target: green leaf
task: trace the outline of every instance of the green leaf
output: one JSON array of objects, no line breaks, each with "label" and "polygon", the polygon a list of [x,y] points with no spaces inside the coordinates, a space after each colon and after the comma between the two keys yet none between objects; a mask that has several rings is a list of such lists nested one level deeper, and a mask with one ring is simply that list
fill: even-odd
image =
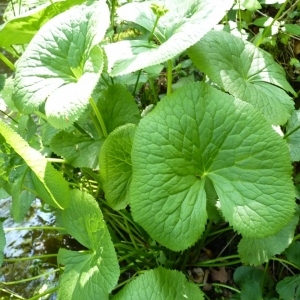
[{"label": "green leaf", "polygon": [[[233,0],[228,0],[220,2],[205,0],[188,0],[184,1],[178,0],[167,0],[159,3],[169,10],[165,15],[160,18],[154,33],[155,38],[159,41],[159,46],[145,41],[142,45],[142,40],[122,41],[104,46],[108,57],[109,67],[109,71],[113,67],[111,74],[113,76],[126,74],[143,68],[164,62],[180,54],[195,43],[207,32],[220,21],[233,4]],[[145,1],[140,3],[129,3],[120,7],[117,11],[120,18],[127,21],[136,23],[151,32],[154,26],[156,18],[150,7],[153,1]]]},{"label": "green leaf", "polygon": [[66,159],[68,163],[75,167],[85,167],[94,169],[98,169],[98,160],[99,154],[103,141],[102,139],[94,140],[90,136],[81,134],[77,135],[64,131],[60,131],[51,139],[50,146],[53,151],[58,155]]},{"label": "green leaf", "polygon": [[3,225],[1,221],[0,224],[0,267],[1,267],[3,262],[4,256],[4,250],[6,242],[5,235],[3,228]]},{"label": "green leaf", "polygon": [[242,4],[243,7],[252,12],[256,11],[257,10],[262,8],[260,4],[257,0],[244,0]]},{"label": "green leaf", "polygon": [[298,241],[294,241],[285,252],[286,255],[288,260],[300,268],[300,259],[299,255],[300,251],[300,242]]},{"label": "green leaf", "polygon": [[203,232],[207,217],[206,208],[206,197],[204,189],[206,177],[211,180],[219,197],[221,210],[226,220],[242,235],[249,238],[263,238],[277,233],[292,219],[295,207],[294,200],[295,193],[291,177],[292,171],[287,146],[282,139],[252,106],[203,83],[196,83],[182,87],[169,96],[164,98],[152,112],[142,119],[136,131],[132,149],[132,164],[133,170],[130,200],[134,219],[157,241],[175,251],[183,250],[196,242]]},{"label": "green leaf", "polygon": [[284,26],[286,33],[292,34],[298,36],[300,36],[300,26],[296,24],[285,24]]},{"label": "green leaf", "polygon": [[99,98],[97,106],[103,119],[108,133],[112,132],[115,129],[120,126],[124,125],[128,123],[138,124],[140,119],[140,115],[139,110],[132,95],[128,91],[124,85],[118,84],[114,84],[116,85],[109,86],[108,89],[103,91],[101,97]]},{"label": "green leaf", "polygon": [[282,280],[276,285],[276,290],[279,294],[282,300],[300,299],[300,275],[296,275],[291,277],[286,277]]},{"label": "green leaf", "polygon": [[[15,222],[22,222],[30,207],[33,201],[36,197],[34,194],[27,190],[23,190],[23,185],[28,187],[28,180],[30,177],[29,167],[25,164],[15,167],[10,173],[11,194],[12,198],[12,205],[11,212]],[[26,183],[27,180],[27,185]]]},{"label": "green leaf", "polygon": [[68,207],[69,197],[69,190],[67,181],[65,181],[61,173],[54,169],[52,165],[48,162],[46,158],[42,156],[40,152],[30,147],[27,142],[22,139],[18,134],[9,127],[2,121],[0,119],[0,132],[6,140],[6,141],[15,151],[19,155],[20,155],[35,174],[38,182],[39,186],[43,187],[44,191],[47,195],[46,199],[44,199],[48,204],[61,209]]},{"label": "green leaf", "polygon": [[[34,36],[39,29],[48,21],[55,16],[64,11],[68,9],[72,6],[83,2],[83,0],[69,0],[65,1],[55,0],[52,3],[41,5],[36,8],[34,8],[29,11],[17,16],[12,18],[4,24],[0,26],[0,47],[8,48],[12,45],[19,45],[28,44]],[[18,13],[18,10],[14,10],[13,13]]]},{"label": "green leaf", "polygon": [[274,255],[282,253],[290,244],[292,242],[297,224],[298,224],[299,218],[298,213],[289,223],[289,224],[282,229],[276,234],[272,236],[265,238],[261,239],[249,238],[242,238],[238,246],[239,255],[243,263],[250,265],[258,266],[268,261]]},{"label": "green leaf", "polygon": [[297,129],[297,127],[300,127],[300,112],[299,110],[295,110],[288,121],[286,127],[286,135],[287,135],[286,139],[285,139],[289,147],[290,151],[291,160],[294,162],[295,161],[300,161],[300,128]]},{"label": "green leaf", "polygon": [[282,125],[287,121],[293,110],[294,103],[284,90],[297,95],[286,79],[284,69],[275,62],[270,54],[256,47],[252,44],[223,31],[210,31],[195,45],[188,50],[188,54],[196,66],[198,68],[209,76],[210,79],[216,83],[222,88],[236,97],[251,104],[260,111],[271,124],[276,125]]},{"label": "green leaf", "polygon": [[45,110],[49,123],[55,127],[61,129],[67,128],[82,115],[89,104],[89,99],[101,74],[103,66],[103,52],[98,45],[103,38],[109,23],[109,13],[108,8],[104,1],[98,1],[91,5],[86,4],[74,7],[55,17],[40,29],[31,42],[18,62],[15,80],[13,99],[18,109],[24,113],[32,113],[45,103]]},{"label": "green leaf", "polygon": [[58,255],[58,263],[65,265],[65,269],[60,279],[58,295],[58,299],[71,299],[75,300],[88,299],[108,299],[108,295],[117,283],[118,279],[120,273],[117,258],[110,236],[98,204],[92,196],[84,192],[77,190],[73,190],[70,194],[70,204],[68,208],[62,212],[63,223],[68,233],[72,235],[75,239],[90,250],[75,252],[64,249],[60,249]]},{"label": "green leaf", "polygon": [[133,139],[136,127],[134,124],[128,124],[118,128],[109,135],[104,143],[100,153],[99,163],[100,167],[100,174],[106,199],[110,206],[116,210],[125,208],[129,201],[129,188],[131,181],[132,172],[131,159],[131,151]]},{"label": "green leaf", "polygon": [[204,299],[203,292],[194,284],[188,282],[184,275],[180,272],[174,270],[170,270],[160,267],[153,270],[147,271],[142,275],[132,281],[127,285],[117,294],[113,298],[113,300],[132,300],[141,299],[146,300],[155,299],[155,300],[162,299],[160,300],[169,299],[195,299],[199,300]]}]

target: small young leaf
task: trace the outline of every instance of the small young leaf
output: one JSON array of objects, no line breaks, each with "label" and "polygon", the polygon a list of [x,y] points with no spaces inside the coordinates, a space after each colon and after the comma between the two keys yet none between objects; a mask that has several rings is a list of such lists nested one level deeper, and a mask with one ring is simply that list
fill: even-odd
[{"label": "small young leaf", "polygon": [[103,141],[102,139],[95,140],[90,137],[86,135],[75,135],[71,133],[64,131],[60,131],[51,139],[50,146],[53,151],[58,155],[62,156],[66,159],[68,163],[75,167],[85,167],[94,169],[98,169],[98,160],[99,154]]},{"label": "small young leaf", "polygon": [[222,212],[226,220],[242,235],[249,238],[263,238],[277,233],[292,219],[295,207],[294,199],[295,193],[291,177],[292,171],[287,146],[282,139],[252,106],[203,83],[196,83],[182,87],[166,98],[149,114],[141,120],[135,134],[132,150],[132,162],[133,172],[130,193],[130,202],[134,219],[157,241],[175,251],[183,250],[197,241],[203,232],[207,217],[206,208],[205,181],[207,177],[211,180],[218,195]]},{"label": "small young leaf", "polygon": [[255,10],[261,9],[261,7],[260,3],[256,0],[245,0],[242,2],[242,6],[248,10],[252,12],[257,11]]},{"label": "small young leaf", "polygon": [[116,85],[109,86],[108,89],[103,91],[101,97],[99,98],[97,106],[102,116],[108,133],[112,132],[115,129],[120,126],[124,125],[128,123],[138,124],[140,119],[140,115],[139,110],[132,95],[128,91],[124,85],[118,84],[114,84]]},{"label": "small young leaf", "polygon": [[127,124],[116,129],[109,135],[104,143],[100,153],[99,163],[100,167],[100,175],[103,182],[103,188],[105,193],[105,197],[110,206],[116,210],[125,208],[129,201],[129,188],[131,181],[132,172],[131,159],[131,151],[134,134],[136,127],[134,124]]},{"label": "small young leaf", "polygon": [[[290,153],[291,159],[293,162],[298,161],[300,161],[300,128],[296,128],[300,126],[300,112],[299,110],[295,110],[288,121],[286,127],[286,132],[288,136],[286,138],[286,142],[287,142],[290,149]],[[293,130],[297,130],[296,131],[289,135],[289,133],[293,131]]]},{"label": "small young leaf", "polygon": [[204,299],[203,293],[197,286],[193,284],[188,282],[185,277],[182,273],[174,270],[170,270],[160,267],[153,270],[147,271],[142,275],[135,279],[126,286],[117,294],[113,298],[113,300],[132,300],[141,299],[145,300],[158,299],[195,299],[200,300]]},{"label": "small young leaf", "polygon": [[282,300],[300,299],[300,275],[296,275],[291,277],[286,277],[282,280],[276,285],[276,290],[279,294]]},{"label": "small young leaf", "polygon": [[251,265],[258,266],[268,261],[274,255],[282,253],[288,246],[292,242],[297,224],[298,224],[299,218],[298,213],[289,223],[289,224],[282,229],[275,235],[265,238],[261,239],[249,238],[242,238],[238,246],[239,257],[240,256],[243,263]]},{"label": "small young leaf", "polygon": [[[154,35],[160,44],[159,46],[146,42],[143,45],[141,40],[126,41],[122,41],[105,46],[105,50],[108,57],[109,65],[109,70],[113,67],[111,74],[113,76],[126,74],[143,68],[161,63],[173,58],[181,53],[198,41],[207,32],[220,21],[233,4],[233,0],[219,1],[201,0],[197,1],[191,0],[167,0],[160,3],[165,9],[169,10],[165,15],[160,18],[154,33]],[[155,23],[156,17],[151,8],[152,1],[144,1],[139,3],[133,2],[120,7],[117,12],[120,18],[127,21],[136,23],[151,32]]]},{"label": "small young leaf", "polygon": [[252,44],[223,31],[210,31],[195,45],[188,50],[188,54],[194,63],[199,69],[207,74],[209,78],[234,96],[253,105],[257,109],[264,114],[265,118],[273,125],[282,125],[287,121],[293,110],[294,103],[284,90],[297,95],[286,79],[284,69],[275,62],[271,55],[263,50],[256,47]]},{"label": "small young leaf", "polygon": [[300,242],[298,241],[294,241],[285,252],[288,260],[300,268],[300,255],[299,257],[300,249]]},{"label": "small young leaf", "polygon": [[13,99],[18,109],[27,114],[39,109],[40,105],[45,104],[45,110],[49,123],[57,128],[63,129],[68,127],[79,118],[89,104],[89,100],[102,72],[103,64],[103,52],[98,45],[103,38],[109,23],[109,12],[105,1],[97,1],[91,5],[85,4],[74,7],[55,17],[45,24],[35,36],[18,62],[15,80]]},{"label": "small young leaf", "polygon": [[4,122],[0,120],[0,132],[6,140],[7,143],[14,149],[17,154],[21,156],[36,176],[36,182],[40,189],[43,189],[43,194],[47,195],[44,200],[50,205],[62,209],[68,206],[69,198],[69,190],[67,181],[63,178],[62,174],[55,169],[53,167],[41,153],[34,149],[29,146],[27,142],[22,139],[18,134],[9,127]]},{"label": "small young leaf", "polygon": [[70,204],[68,208],[62,212],[63,223],[68,233],[72,235],[75,239],[90,250],[75,252],[64,249],[60,249],[58,255],[58,263],[65,265],[65,269],[60,278],[58,298],[62,300],[67,299],[79,300],[86,299],[108,299],[108,295],[116,284],[120,273],[116,254],[107,228],[100,209],[94,198],[90,195],[84,192],[77,190],[73,190],[70,194]]},{"label": "small young leaf", "polygon": [[3,228],[3,225],[1,221],[0,224],[0,267],[1,267],[3,262],[4,256],[4,250],[6,242],[5,235]]}]

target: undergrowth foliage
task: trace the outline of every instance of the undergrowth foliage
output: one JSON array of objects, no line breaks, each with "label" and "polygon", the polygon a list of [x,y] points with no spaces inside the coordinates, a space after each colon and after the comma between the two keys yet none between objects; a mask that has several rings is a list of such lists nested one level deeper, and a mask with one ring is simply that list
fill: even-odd
[{"label": "undergrowth foliage", "polygon": [[[299,117],[292,100],[297,94],[287,80],[284,69],[275,62],[271,54],[246,39],[241,32],[229,29],[228,12],[240,11],[241,1],[178,0],[129,2],[79,1],[48,2],[22,16],[8,16],[0,31],[0,47],[19,56],[15,66],[2,58],[15,72],[14,76],[5,80],[2,93],[7,109],[0,121],[1,145],[1,188],[12,197],[11,213],[16,222],[22,222],[35,196],[52,206],[58,216],[58,227],[76,239],[87,250],[75,251],[60,248],[56,261],[60,269],[59,285],[55,288],[58,299],[181,299],[204,299],[203,281],[197,281],[188,271],[193,267],[210,267],[219,262],[239,265],[234,274],[235,287],[226,286],[236,292],[233,299],[266,299],[299,297],[299,275],[287,277],[278,283],[272,293],[264,292],[261,286],[271,287],[274,283],[268,273],[268,262],[286,250],[287,263],[299,270],[299,258],[295,257],[299,244],[294,236],[299,216],[291,162],[299,161]],[[240,235],[236,255],[201,262],[200,253],[215,236],[231,230]],[[252,12],[262,7],[258,1],[244,1],[243,12]],[[5,234],[1,226],[0,237],[1,263],[5,244]],[[16,26],[21,22],[27,25],[25,34]],[[285,130],[285,135],[276,133],[274,124]],[[264,272],[254,266],[266,265]],[[165,79],[165,94],[161,90]]]}]

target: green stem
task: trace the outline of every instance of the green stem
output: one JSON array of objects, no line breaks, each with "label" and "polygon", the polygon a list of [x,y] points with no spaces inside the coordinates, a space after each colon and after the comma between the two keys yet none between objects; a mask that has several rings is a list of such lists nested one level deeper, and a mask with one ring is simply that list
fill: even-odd
[{"label": "green stem", "polygon": [[39,111],[34,111],[35,114],[40,117],[46,121],[47,121],[47,119],[46,115],[42,113]]},{"label": "green stem", "polygon": [[[230,290],[235,291],[235,292],[240,294],[242,292],[237,289],[235,288],[234,287],[219,283],[209,283],[214,287],[222,287]],[[201,285],[197,285],[200,286],[204,286],[204,284],[199,284]]]},{"label": "green stem", "polygon": [[37,276],[25,279],[20,280],[18,281],[6,282],[2,282],[2,284],[7,285],[11,285],[18,284],[30,281],[41,278],[48,275],[55,273],[58,271],[60,271],[60,269],[56,269],[51,271],[50,271],[43,274],[41,274]]},{"label": "green stem", "polygon": [[268,272],[269,262],[267,262],[265,266],[262,280],[261,285],[261,293],[263,296],[264,286],[265,282],[267,273]]},{"label": "green stem", "polygon": [[167,75],[167,95],[170,95],[172,92],[172,60],[170,59],[169,61],[168,59]]},{"label": "green stem", "polygon": [[272,257],[271,260],[278,261],[283,264],[290,265],[295,268],[299,270],[300,270],[300,268],[294,264],[286,260],[280,258],[274,257]]},{"label": "green stem", "polygon": [[283,136],[283,139],[285,139],[299,129],[300,129],[300,125],[298,126],[289,132],[287,133]]},{"label": "green stem", "polygon": [[33,297],[28,299],[29,300],[41,299],[41,297],[48,294],[52,294],[53,293],[59,289],[58,285],[57,287],[52,288],[52,289],[47,290],[43,293],[37,295]]},{"label": "green stem", "polygon": [[9,59],[7,59],[0,51],[0,59],[13,71],[15,71],[15,67],[14,67],[13,63],[11,63]]},{"label": "green stem", "polygon": [[282,5],[272,21],[270,25],[266,28],[265,29],[262,34],[260,38],[256,44],[256,45],[258,48],[263,41],[268,35],[273,25],[277,20],[280,16],[281,14],[284,10],[289,1],[290,0],[286,0],[284,4]]},{"label": "green stem", "polygon": [[55,158],[47,158],[48,163],[49,162],[62,163],[60,164],[67,163],[67,161],[63,159]]},{"label": "green stem", "polygon": [[148,40],[149,43],[152,39],[154,35],[154,31],[155,31],[157,25],[160,18],[160,16],[156,16],[156,19],[153,27],[149,37]]},{"label": "green stem", "polygon": [[139,70],[137,79],[135,85],[133,92],[133,97],[135,97],[137,88],[141,73],[142,70]]},{"label": "green stem", "polygon": [[112,28],[114,28],[114,21],[115,7],[115,0],[111,0],[111,16],[110,14],[111,24]]},{"label": "green stem", "polygon": [[[0,292],[1,290],[2,292],[10,294],[10,295],[16,297],[12,299],[18,298],[17,299],[27,300],[25,299],[27,298],[24,298],[16,294],[11,291],[8,291],[4,289],[0,288]],[[11,299],[13,298],[8,298]],[[4,299],[3,297],[2,299]]]},{"label": "green stem", "polygon": [[95,102],[91,96],[89,100],[89,101],[98,120],[100,124],[104,137],[106,138],[108,135],[106,127],[102,117],[99,111]]},{"label": "green stem", "polygon": [[4,262],[8,262],[9,263],[23,261],[38,259],[48,258],[53,257],[57,257],[57,254],[46,254],[48,255],[33,256],[29,257],[15,258],[3,259]]},{"label": "green stem", "polygon": [[293,241],[295,241],[299,239],[300,239],[300,234],[299,234],[295,236],[294,235]]},{"label": "green stem", "polygon": [[7,232],[13,231],[16,230],[50,230],[65,231],[65,228],[61,227],[45,226],[33,226],[31,227],[20,227],[8,228],[4,228],[4,231]]}]

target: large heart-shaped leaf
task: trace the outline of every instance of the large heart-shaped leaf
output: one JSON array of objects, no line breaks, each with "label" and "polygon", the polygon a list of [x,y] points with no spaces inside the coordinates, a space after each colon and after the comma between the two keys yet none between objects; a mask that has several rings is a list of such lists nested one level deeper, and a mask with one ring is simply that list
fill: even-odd
[{"label": "large heart-shaped leaf", "polygon": [[77,252],[64,249],[60,249],[58,255],[58,262],[66,266],[64,272],[61,276],[58,295],[58,299],[108,299],[109,294],[118,281],[119,273],[119,268],[116,254],[107,228],[98,204],[92,196],[84,192],[78,190],[74,190],[70,193],[71,198],[69,207],[62,214],[64,225],[68,233],[72,236],[89,250]]},{"label": "large heart-shaped leaf", "polygon": [[173,270],[169,270],[159,267],[153,270],[147,271],[129,284],[120,291],[117,295],[113,297],[113,300],[132,300],[141,299],[145,300],[158,299],[195,299],[200,300],[204,299],[203,293],[196,285],[191,283],[187,281],[184,275],[180,272]]},{"label": "large heart-shaped leaf", "polygon": [[52,19],[37,33],[20,59],[17,65],[13,98],[18,109],[25,113],[31,113],[45,103],[45,111],[49,121],[53,126],[61,129],[69,126],[80,117],[89,103],[89,99],[102,71],[103,65],[103,54],[98,45],[103,38],[109,23],[109,13],[108,8],[104,1],[97,1],[92,5],[84,5],[76,6]]},{"label": "large heart-shaped leaf", "polygon": [[[155,38],[158,40],[160,45],[157,45],[139,40],[127,41],[122,41],[112,44],[107,45],[105,48],[109,63],[109,69],[113,68],[111,75],[113,76],[125,74],[150,66],[159,64],[178,55],[194,44],[207,32],[222,19],[226,12],[233,4],[232,0],[219,1],[201,0],[189,0],[185,1],[179,0],[167,0],[163,1],[156,1],[157,4],[163,6],[170,11],[160,18],[154,33]],[[120,18],[124,20],[136,23],[151,32],[154,26],[156,18],[150,7],[153,1],[145,1],[141,3],[129,3],[119,8],[117,12]]]},{"label": "large heart-shaped leaf", "polygon": [[131,186],[131,202],[133,217],[156,240],[173,250],[183,250],[197,241],[203,232],[207,217],[206,208],[205,182],[207,177],[211,180],[218,195],[222,212],[226,220],[240,233],[249,238],[262,238],[275,234],[292,219],[294,211],[294,189],[291,177],[292,171],[287,147],[282,139],[252,106],[203,83],[187,85],[179,89],[159,103],[155,110],[142,119],[136,131],[132,149],[132,162],[133,172]]},{"label": "large heart-shaped leaf", "polygon": [[256,47],[252,44],[223,31],[211,31],[204,36],[199,42],[188,50],[188,53],[195,65],[226,91],[246,102],[250,103],[263,113],[265,117],[271,124],[276,125],[284,124],[292,113],[294,104],[292,100],[284,90],[297,95],[286,79],[284,69],[276,63],[270,54]]}]

